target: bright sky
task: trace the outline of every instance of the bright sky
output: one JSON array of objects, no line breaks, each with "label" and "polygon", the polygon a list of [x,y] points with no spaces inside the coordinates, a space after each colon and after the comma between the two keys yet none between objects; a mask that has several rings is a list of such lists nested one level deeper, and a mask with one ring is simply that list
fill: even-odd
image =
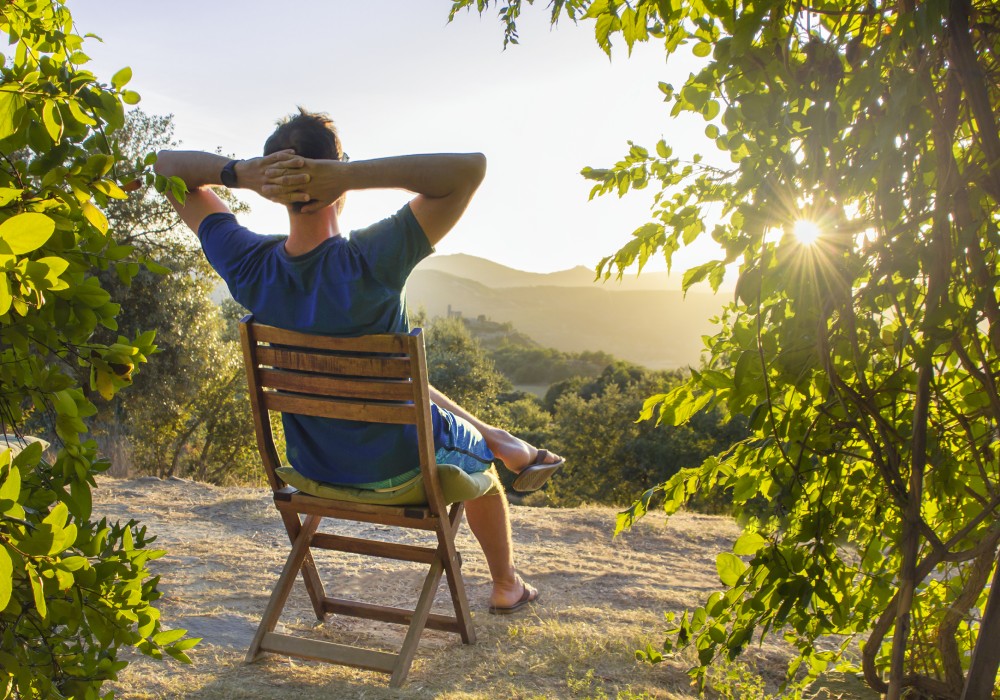
[{"label": "bright sky", "polygon": [[[608,167],[626,153],[628,138],[651,149],[662,136],[681,154],[716,152],[699,119],[670,120],[656,83],[661,80],[679,86],[695,65],[684,50],[667,65],[660,45],[640,45],[629,58],[623,45],[610,62],[594,42],[592,24],[563,23],[550,31],[544,1],[525,9],[520,22],[520,45],[502,49],[502,27],[493,9],[485,17],[464,12],[448,25],[449,0],[298,0],[281,3],[260,0],[141,2],[122,0],[78,0],[69,4],[80,32],[98,34],[104,42],[89,41],[84,50],[94,60],[87,66],[105,80],[126,64],[134,70],[130,87],[142,94],[141,108],[153,114],[174,114],[177,134],[184,148],[226,152],[241,157],[256,156],[277,119],[299,106],[332,114],[351,160],[419,152],[480,151],[488,156],[488,177],[462,221],[438,247],[438,253],[469,253],[526,271],[549,272],[581,265],[591,267],[629,239],[631,231],[647,221],[652,192],[587,201],[591,184],[578,174],[582,166]],[[350,193],[341,226],[349,230],[380,219],[408,201],[404,192]],[[247,194],[253,210],[243,223],[262,233],[285,232],[287,218],[282,208]],[[675,255],[675,275],[708,256],[703,249]]]}]

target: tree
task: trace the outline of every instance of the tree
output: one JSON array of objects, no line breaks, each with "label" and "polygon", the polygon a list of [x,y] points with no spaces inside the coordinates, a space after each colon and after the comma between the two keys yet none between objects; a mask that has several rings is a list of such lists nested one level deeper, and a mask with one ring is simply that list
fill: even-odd
[{"label": "tree", "polygon": [[[664,140],[649,149],[630,143],[627,155],[612,167],[583,169],[595,185],[592,196],[656,186],[652,220],[596,269],[606,278],[661,253],[668,262],[679,247],[710,234],[725,254],[684,273],[684,288],[706,279],[718,289],[728,265],[738,266],[737,294],[707,346],[708,362],[686,384],[648,401],[643,415],[677,425],[712,407],[747,416],[753,436],[646,493],[620,520],[624,528],[661,494],[670,513],[704,489],[728,490],[738,508],[763,494],[774,512],[750,519],[734,550],[717,557],[723,590],[679,619],[665,646],[695,646],[700,677],[717,656],[737,656],[752,639],[781,632],[799,649],[788,674],[808,683],[864,637],[861,665],[868,684],[889,697],[983,698],[993,693],[1000,656],[1000,582],[997,563],[1000,505],[1000,304],[995,291],[1000,272],[1000,129],[1000,7],[990,0],[860,1],[717,0],[552,0],[550,17],[592,22],[598,46],[610,55],[613,42],[661,41],[668,56],[688,47],[704,64],[679,87],[660,83],[672,117],[685,112],[703,115],[708,135],[730,163],[682,162]],[[507,41],[517,41],[516,24],[523,2],[510,0],[499,7]],[[845,640],[837,651],[821,651],[816,641],[830,634]],[[452,14],[474,2],[452,0]],[[819,233],[811,243],[795,231]],[[480,13],[493,3],[475,0]]]},{"label": "tree", "polygon": [[427,343],[427,358],[428,374],[431,384],[468,411],[485,421],[503,427],[508,420],[496,400],[501,393],[510,389],[510,383],[495,367],[478,342],[471,335],[460,318],[436,318],[428,328]]},{"label": "tree", "polygon": [[[152,539],[137,522],[115,523],[92,519],[91,496],[95,475],[108,468],[87,432],[86,420],[97,410],[83,388],[109,398],[128,383],[154,348],[151,332],[103,343],[93,340],[98,325],[115,331],[117,308],[95,274],[113,267],[125,280],[134,274],[130,249],[114,242],[102,207],[127,196],[119,184],[135,178],[134,165],[125,161],[111,138],[124,122],[123,103],[135,104],[140,96],[125,88],[132,71],[123,68],[106,85],[82,67],[88,62],[66,6],[59,0],[13,0],[0,6],[0,26],[12,48],[0,64],[0,421],[7,449],[0,450],[0,687],[4,696],[97,698],[102,684],[126,665],[118,651],[129,645],[157,658],[167,653],[181,660],[197,640],[181,639],[184,630],[162,631],[154,603],[160,594],[145,565],[164,552],[148,548]],[[40,417],[54,429],[55,459],[45,459],[41,443],[21,440],[27,420]],[[88,386],[82,388],[76,368],[83,368]]]},{"label": "tree", "polygon": [[[668,478],[687,465],[696,463],[745,437],[746,433],[740,420],[724,421],[720,411],[704,412],[683,426],[657,427],[650,422],[636,422],[645,400],[651,393],[666,391],[682,382],[679,372],[654,372],[620,361],[605,368],[601,376],[593,380],[556,384],[550,394],[554,397],[553,416],[546,443],[567,460],[566,466],[555,475],[547,492],[548,503],[561,506],[575,506],[585,503],[620,505],[630,502],[635,495]],[[724,499],[701,498],[695,506],[700,510],[725,508]]]},{"label": "tree", "polygon": [[[142,329],[156,330],[158,345],[156,361],[134,380],[135,390],[99,403],[94,430],[107,440],[126,440],[138,471],[165,476],[189,476],[218,483],[244,480],[259,469],[238,337],[228,331],[230,317],[242,313],[211,298],[219,281],[193,238],[164,197],[153,188],[125,199],[108,202],[108,221],[120,240],[132,247],[132,255],[147,264],[132,263],[131,275],[121,279],[112,269],[101,273],[102,284],[122,309],[117,318],[118,330],[127,335]],[[149,115],[137,108],[130,111],[115,138],[126,160],[142,162],[147,153],[174,147],[172,117]],[[230,208],[240,214],[249,208],[224,191]]]}]

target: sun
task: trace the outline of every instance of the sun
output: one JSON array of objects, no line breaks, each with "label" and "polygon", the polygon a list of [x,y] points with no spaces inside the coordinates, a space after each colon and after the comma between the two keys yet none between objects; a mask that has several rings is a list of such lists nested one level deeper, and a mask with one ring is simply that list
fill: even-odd
[{"label": "sun", "polygon": [[822,231],[818,225],[814,222],[806,219],[802,219],[795,222],[793,227],[794,233],[798,241],[804,245],[814,245],[822,235]]}]

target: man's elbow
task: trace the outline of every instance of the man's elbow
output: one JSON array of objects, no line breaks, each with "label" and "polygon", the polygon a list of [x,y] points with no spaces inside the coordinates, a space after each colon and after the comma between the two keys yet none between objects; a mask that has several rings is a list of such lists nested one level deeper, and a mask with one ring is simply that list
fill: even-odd
[{"label": "man's elbow", "polygon": [[469,180],[475,190],[481,184],[485,177],[487,168],[487,161],[486,156],[482,153],[468,153],[469,169]]},{"label": "man's elbow", "polygon": [[169,177],[177,175],[175,155],[172,151],[166,150],[160,150],[157,154],[157,159],[154,165],[154,172],[164,177]]},{"label": "man's elbow", "polygon": [[472,177],[478,187],[486,176],[486,157],[481,153],[470,153],[469,157],[472,162]]}]

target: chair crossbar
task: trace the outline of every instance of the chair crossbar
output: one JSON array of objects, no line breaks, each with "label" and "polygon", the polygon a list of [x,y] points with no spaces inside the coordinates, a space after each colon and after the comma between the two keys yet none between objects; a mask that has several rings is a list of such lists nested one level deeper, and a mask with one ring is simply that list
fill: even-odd
[{"label": "chair crossbar", "polygon": [[264,635],[259,649],[266,651],[313,660],[330,662],[389,673],[393,673],[399,655],[330,642],[286,635],[271,632]]},{"label": "chair crossbar", "polygon": [[[377,605],[354,600],[350,600],[327,597],[323,599],[323,608],[330,613],[376,620],[383,622],[407,625],[411,623],[414,614],[413,610]],[[458,621],[454,616],[450,616],[431,613],[427,616],[426,627],[447,632],[460,633]]]},{"label": "chair crossbar", "polygon": [[436,530],[439,518],[429,514],[425,509],[415,508],[411,509],[397,508],[398,514],[389,512],[361,509],[354,506],[367,505],[338,501],[329,501],[332,505],[326,505],[310,502],[284,502],[276,499],[276,507],[283,512],[312,515],[371,523],[383,524],[400,527],[428,530]]},{"label": "chair crossbar", "polygon": [[367,555],[390,559],[430,564],[437,557],[437,548],[412,545],[349,537],[325,533],[318,533],[313,536],[311,546],[315,548]]}]

